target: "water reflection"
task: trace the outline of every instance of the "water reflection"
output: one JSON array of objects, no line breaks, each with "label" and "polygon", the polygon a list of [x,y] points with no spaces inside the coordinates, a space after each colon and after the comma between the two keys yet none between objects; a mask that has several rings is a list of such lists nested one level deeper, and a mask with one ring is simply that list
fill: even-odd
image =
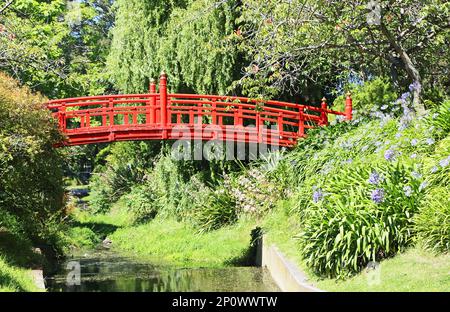
[{"label": "water reflection", "polygon": [[133,292],[159,292],[182,291],[279,291],[271,278],[269,273],[261,268],[249,267],[207,268],[198,268],[190,269],[176,268],[148,263],[140,263],[128,258],[120,257],[107,250],[88,255],[74,258],[69,261],[79,261],[81,265],[81,285],[75,286],[67,286],[66,280],[68,271],[65,263],[62,264],[59,273],[47,280],[48,291],[60,292],[89,291],[112,292],[116,291]]}]

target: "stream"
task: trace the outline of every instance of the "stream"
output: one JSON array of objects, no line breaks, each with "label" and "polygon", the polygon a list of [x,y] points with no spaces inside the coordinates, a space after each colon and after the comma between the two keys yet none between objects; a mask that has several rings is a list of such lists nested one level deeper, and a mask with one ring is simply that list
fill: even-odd
[{"label": "stream", "polygon": [[[113,249],[106,248],[101,245],[94,249],[86,251],[74,250],[72,256],[57,264],[56,272],[45,278],[47,291],[52,292],[197,292],[201,291],[210,292],[265,292],[280,291],[267,269],[256,267],[233,267],[207,268],[185,268],[173,266],[160,261],[143,261],[122,255]],[[72,190],[70,195],[78,197],[77,206],[82,210],[87,209],[87,203],[79,198],[87,195],[85,190]],[[79,282],[73,283],[68,282],[68,276],[73,277],[74,263],[79,269]]]},{"label": "stream", "polygon": [[[108,249],[99,248],[73,257],[59,264],[56,274],[46,278],[47,290],[51,292],[195,292],[204,291],[217,292],[260,291],[265,292],[280,291],[267,270],[259,267],[234,267],[212,268],[182,268],[156,263],[137,261],[131,258],[122,256]],[[67,265],[72,261],[80,264],[80,285],[68,285],[67,276],[74,269]]]}]

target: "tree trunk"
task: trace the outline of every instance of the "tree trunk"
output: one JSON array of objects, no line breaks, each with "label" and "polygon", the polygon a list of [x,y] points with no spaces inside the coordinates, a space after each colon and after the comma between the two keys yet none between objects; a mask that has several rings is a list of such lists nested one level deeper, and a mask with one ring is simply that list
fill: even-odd
[{"label": "tree trunk", "polygon": [[420,115],[424,114],[425,110],[420,98],[422,90],[421,81],[421,77],[419,72],[413,63],[410,57],[407,53],[405,49],[397,42],[395,38],[383,23],[381,23],[380,26],[382,33],[385,35],[389,42],[398,54],[410,79],[411,79],[414,86],[412,91],[413,101],[413,107],[416,112]]}]

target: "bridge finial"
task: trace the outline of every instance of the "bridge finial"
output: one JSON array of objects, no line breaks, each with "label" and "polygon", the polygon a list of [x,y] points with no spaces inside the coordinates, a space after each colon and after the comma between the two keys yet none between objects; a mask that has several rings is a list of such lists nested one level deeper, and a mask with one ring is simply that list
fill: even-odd
[{"label": "bridge finial", "polygon": [[153,77],[152,79],[151,77],[150,82],[152,84],[156,83],[156,81]]},{"label": "bridge finial", "polygon": [[161,72],[160,76],[167,76],[167,75],[164,70],[162,71]]}]

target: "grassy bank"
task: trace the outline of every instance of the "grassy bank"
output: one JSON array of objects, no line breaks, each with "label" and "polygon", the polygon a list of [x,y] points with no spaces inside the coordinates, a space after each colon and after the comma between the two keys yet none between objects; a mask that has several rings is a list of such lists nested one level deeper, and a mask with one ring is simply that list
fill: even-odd
[{"label": "grassy bank", "polygon": [[34,282],[32,278],[30,270],[23,269],[10,265],[0,254],[0,292],[30,291],[39,291]]},{"label": "grassy bank", "polygon": [[46,259],[42,253],[42,250],[37,251],[33,246],[32,242],[27,237],[14,233],[14,234],[5,230],[0,227],[0,292],[31,291],[42,291],[37,288],[32,277],[32,268],[41,268],[47,264]]},{"label": "grassy bank", "polygon": [[229,226],[206,234],[198,234],[195,229],[188,225],[172,220],[166,220],[156,219],[149,223],[134,227],[130,227],[120,228],[110,236],[116,247],[121,250],[136,256],[146,258],[153,258],[157,257],[172,264],[190,267],[194,266],[199,267],[208,267],[221,266],[245,261],[246,253],[249,247],[252,225],[248,222],[241,222],[233,226]]},{"label": "grassy bank", "polygon": [[303,270],[310,278],[309,282],[320,289],[335,292],[385,291],[406,292],[414,291],[418,292],[429,291],[449,291],[450,287],[450,254],[445,254],[435,255],[425,250],[419,245],[408,249],[392,258],[380,262],[379,277],[373,278],[377,275],[372,271],[368,272],[365,270],[353,277],[343,280],[331,279],[327,278],[323,279],[319,279],[311,270],[309,270],[298,252],[299,247],[299,243],[296,237],[300,230],[299,224],[294,221],[294,218],[289,218],[282,204],[279,208],[267,217],[263,225],[267,236],[267,241],[277,245],[279,249]]},{"label": "grassy bank", "polygon": [[244,220],[234,225],[223,227],[215,231],[200,233],[191,225],[170,219],[157,218],[145,224],[139,225],[132,225],[123,200],[113,206],[110,212],[106,214],[91,215],[83,212],[76,212],[74,225],[70,234],[72,244],[77,247],[93,247],[106,237],[113,241],[112,248],[124,254],[143,260],[161,261],[173,265],[187,267],[218,267],[228,265],[244,265],[248,263],[248,257],[250,252],[251,232],[255,227],[254,221]]}]

